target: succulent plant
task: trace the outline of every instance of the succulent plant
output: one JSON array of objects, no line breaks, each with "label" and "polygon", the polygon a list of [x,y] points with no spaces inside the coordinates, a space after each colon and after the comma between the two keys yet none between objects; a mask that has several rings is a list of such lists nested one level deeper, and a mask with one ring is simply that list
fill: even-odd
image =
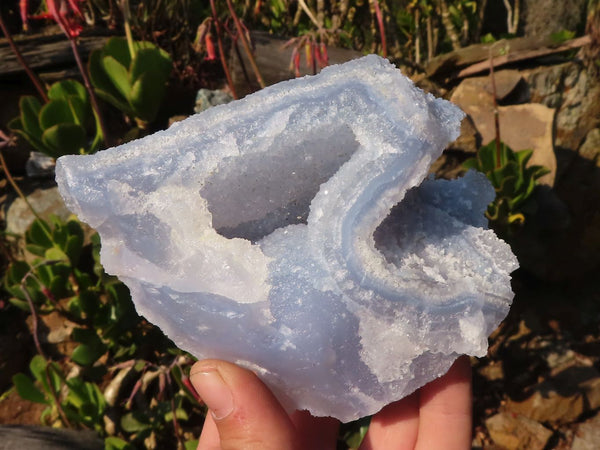
[{"label": "succulent plant", "polygon": [[112,37],[106,43],[102,49],[95,50],[90,56],[89,63],[89,72],[91,81],[98,96],[134,119],[141,128],[145,128],[147,124],[155,119],[166,91],[166,86],[172,67],[171,57],[165,51],[146,41],[133,41],[129,43],[126,38]]},{"label": "succulent plant", "polygon": [[82,154],[96,151],[102,139],[101,133],[96,125],[96,134],[93,140],[88,139],[88,130],[94,116],[90,104],[88,95],[84,86],[75,80],[63,80],[52,85],[47,93],[49,101],[43,105],[35,96],[23,96],[20,100],[20,115],[7,124],[10,129],[27,140],[35,149],[47,155],[55,158],[67,154]]},{"label": "succulent plant", "polygon": [[523,150],[515,152],[503,142],[500,143],[500,151],[498,155],[495,140],[481,147],[477,153],[476,157],[468,159],[463,165],[466,169],[475,169],[485,174],[492,184],[496,192],[496,198],[488,207],[486,214],[489,220],[505,224],[522,223],[525,219],[521,209],[523,205],[531,196],[539,178],[548,173],[548,169],[542,166],[534,165],[527,167],[528,162],[533,154],[533,150]]}]

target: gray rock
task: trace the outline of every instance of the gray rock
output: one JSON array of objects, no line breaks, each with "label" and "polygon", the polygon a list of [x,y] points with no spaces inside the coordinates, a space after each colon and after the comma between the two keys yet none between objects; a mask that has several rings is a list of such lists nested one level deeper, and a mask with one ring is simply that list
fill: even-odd
[{"label": "gray rock", "polygon": [[576,31],[582,29],[585,22],[585,13],[587,0],[523,0],[522,5],[523,30],[526,36],[540,36],[558,32],[565,30]]},{"label": "gray rock", "polygon": [[233,98],[230,94],[222,90],[218,90],[200,89],[197,93],[196,100],[194,108],[194,113],[199,113],[213,106],[224,104],[231,102]]},{"label": "gray rock", "polygon": [[[38,188],[26,197],[33,208],[43,219],[47,219],[53,214],[62,219],[66,219],[72,214],[66,207],[55,186],[48,188]],[[27,204],[20,198],[17,197],[8,207],[6,214],[6,232],[23,235],[36,218]]]},{"label": "gray rock", "polygon": [[529,88],[530,102],[541,103],[549,107],[557,109],[555,123],[556,132],[555,145],[576,151],[589,131],[600,125],[600,83],[596,76],[590,73],[577,63],[571,62],[553,66],[544,66],[523,73]]},{"label": "gray rock", "polygon": [[579,156],[594,162],[596,166],[600,167],[600,128],[595,128],[590,131],[587,135],[584,142],[579,149]]},{"label": "gray rock", "polygon": [[26,172],[28,177],[37,178],[54,178],[55,159],[40,152],[32,151],[26,163]]}]

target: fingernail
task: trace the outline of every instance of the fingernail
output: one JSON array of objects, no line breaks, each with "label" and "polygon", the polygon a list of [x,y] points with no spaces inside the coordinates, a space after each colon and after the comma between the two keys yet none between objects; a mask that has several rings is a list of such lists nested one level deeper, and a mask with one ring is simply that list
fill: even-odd
[{"label": "fingernail", "polygon": [[209,369],[191,374],[190,379],[197,392],[210,410],[214,418],[218,420],[227,417],[234,409],[233,396],[231,391],[219,373],[216,369]]}]

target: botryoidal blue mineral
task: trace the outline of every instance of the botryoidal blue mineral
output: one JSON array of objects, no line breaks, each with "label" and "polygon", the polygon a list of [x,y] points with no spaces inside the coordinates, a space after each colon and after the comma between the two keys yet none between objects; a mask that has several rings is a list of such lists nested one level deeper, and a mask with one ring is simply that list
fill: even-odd
[{"label": "botryoidal blue mineral", "polygon": [[463,113],[455,105],[419,90],[390,63],[374,55],[327,68],[316,76],[286,81],[229,104],[211,108],[156,134],[89,156],[64,156],[57,161],[57,182],[68,207],[101,234],[104,270],[119,277],[129,288],[138,312],[160,328],[181,348],[200,358],[221,358],[255,370],[288,409],[306,409],[315,415],[334,416],[345,422],[373,413],[446,372],[460,354],[483,356],[487,350],[487,338],[507,313],[513,297],[509,275],[518,265],[508,246],[487,229],[483,212],[495,193],[485,176],[475,172],[453,181],[425,179],[430,165],[458,135]]}]

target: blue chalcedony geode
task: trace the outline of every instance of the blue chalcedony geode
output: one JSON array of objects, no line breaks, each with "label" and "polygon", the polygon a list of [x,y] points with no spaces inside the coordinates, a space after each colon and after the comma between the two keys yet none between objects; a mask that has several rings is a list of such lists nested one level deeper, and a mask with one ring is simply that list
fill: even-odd
[{"label": "blue chalcedony geode", "polygon": [[463,113],[453,104],[420,91],[389,62],[373,55],[325,69],[319,75],[280,83],[235,102],[207,110],[156,134],[89,156],[64,156],[57,161],[57,182],[68,207],[102,235],[102,262],[107,272],[118,276],[130,289],[138,312],[162,329],[178,346],[200,358],[218,358],[236,362],[257,372],[288,409],[301,409],[347,421],[371,414],[444,373],[459,354],[485,355],[488,336],[508,312],[513,297],[509,275],[518,265],[508,246],[487,229],[483,212],[495,193],[485,176],[475,172],[453,181],[425,179],[430,165],[458,135]]}]

